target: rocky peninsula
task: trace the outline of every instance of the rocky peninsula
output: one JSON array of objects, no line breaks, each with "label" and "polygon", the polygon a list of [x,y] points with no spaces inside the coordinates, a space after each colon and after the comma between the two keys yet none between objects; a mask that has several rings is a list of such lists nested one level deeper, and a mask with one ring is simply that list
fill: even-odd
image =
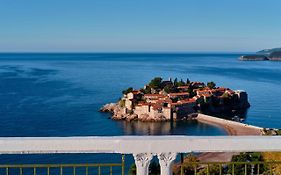
[{"label": "rocky peninsula", "polygon": [[245,61],[269,61],[267,60],[272,61],[281,61],[281,48],[275,48],[273,49],[267,49],[256,52],[256,54],[244,55],[239,58],[240,60]]},{"label": "rocky peninsula", "polygon": [[187,120],[196,118],[198,113],[210,114],[225,113],[234,113],[240,110],[247,109],[250,105],[248,101],[248,97],[246,92],[241,90],[236,90],[236,91],[223,87],[216,87],[215,82],[209,82],[206,84],[202,82],[192,82],[187,79],[186,81],[174,79],[164,80],[157,76],[141,89],[137,89],[129,88],[123,91],[123,97],[116,103],[110,103],[103,106],[100,110],[102,112],[108,112],[112,114],[112,119],[117,120],[124,120],[131,121],[135,120],[144,121],[151,121],[155,122],[162,121]]}]

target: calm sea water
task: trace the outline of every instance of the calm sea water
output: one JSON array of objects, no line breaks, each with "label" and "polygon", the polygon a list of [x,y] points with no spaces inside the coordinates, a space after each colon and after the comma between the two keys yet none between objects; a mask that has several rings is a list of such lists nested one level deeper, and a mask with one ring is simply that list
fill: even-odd
[{"label": "calm sea water", "polygon": [[[176,123],[150,123],[113,121],[109,119],[109,114],[99,113],[99,109],[103,104],[117,101],[121,95],[121,91],[129,86],[140,88],[151,79],[156,76],[160,76],[164,78],[175,77],[197,81],[214,81],[219,86],[247,90],[251,106],[247,114],[246,123],[257,125],[263,127],[272,127],[281,128],[281,119],[280,115],[281,103],[281,93],[280,89],[281,77],[281,62],[243,62],[236,59],[242,54],[0,54],[0,136],[85,136],[98,135],[102,136],[119,135],[169,135],[173,134],[182,135],[226,135],[225,130],[216,127],[198,123],[196,121]],[[85,162],[98,160],[106,155],[76,155],[70,161],[67,155],[52,155],[44,156],[30,155],[34,158],[26,158],[29,156],[5,156],[0,156],[0,160],[42,162],[50,160],[54,162]],[[106,160],[118,160],[121,158],[117,156]]]}]

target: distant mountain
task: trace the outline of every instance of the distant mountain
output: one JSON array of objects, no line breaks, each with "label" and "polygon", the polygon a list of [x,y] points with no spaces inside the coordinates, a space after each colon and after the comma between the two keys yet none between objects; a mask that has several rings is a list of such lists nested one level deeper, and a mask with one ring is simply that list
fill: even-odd
[{"label": "distant mountain", "polygon": [[275,48],[271,49],[266,49],[256,52],[257,54],[268,55],[269,55],[274,52],[278,52],[281,51],[281,48]]},{"label": "distant mountain", "polygon": [[256,54],[248,55],[244,55],[239,58],[240,60],[247,61],[264,61],[268,60],[273,61],[281,61],[281,48],[275,48],[271,49],[266,49],[256,52]]},{"label": "distant mountain", "polygon": [[269,58],[270,60],[275,61],[281,61],[281,50],[279,51],[275,51],[270,53]]}]

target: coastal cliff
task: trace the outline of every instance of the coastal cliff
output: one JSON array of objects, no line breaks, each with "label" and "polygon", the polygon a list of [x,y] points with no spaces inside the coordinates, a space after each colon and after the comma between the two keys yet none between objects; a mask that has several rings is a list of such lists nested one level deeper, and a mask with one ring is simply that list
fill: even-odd
[{"label": "coastal cliff", "polygon": [[216,87],[215,82],[208,82],[206,86],[203,82],[190,82],[187,78],[187,81],[168,80],[164,81],[159,77],[155,77],[151,82],[140,89],[136,90],[129,88],[123,91],[123,97],[116,103],[110,103],[103,106],[100,110],[102,112],[110,112],[113,120],[124,120],[131,121],[135,120],[144,121],[152,121],[157,122],[161,121],[184,120],[192,119],[197,116],[196,113],[213,114],[222,113],[236,113],[237,111],[247,109],[250,105],[248,101],[248,94],[244,91],[238,90],[234,91],[228,88],[220,87]]}]

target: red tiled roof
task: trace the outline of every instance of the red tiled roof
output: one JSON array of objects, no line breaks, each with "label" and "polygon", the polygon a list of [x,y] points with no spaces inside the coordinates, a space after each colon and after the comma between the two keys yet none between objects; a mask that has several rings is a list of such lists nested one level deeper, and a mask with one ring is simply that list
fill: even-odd
[{"label": "red tiled roof", "polygon": [[201,94],[202,96],[207,97],[211,97],[213,95],[211,94]]},{"label": "red tiled roof", "polygon": [[132,93],[135,94],[140,94],[142,92],[138,90],[133,90]]},{"label": "red tiled roof", "polygon": [[146,94],[143,96],[162,96],[164,95],[158,94]]},{"label": "red tiled roof", "polygon": [[156,103],[169,103],[173,101],[170,99],[166,99],[164,100],[157,100]]},{"label": "red tiled roof", "polygon": [[191,98],[187,99],[178,101],[175,103],[171,103],[171,105],[178,105],[185,104],[194,103],[197,101],[195,99]]},{"label": "red tiled roof", "polygon": [[173,93],[167,94],[170,96],[180,96],[189,95],[189,93],[187,92],[182,92],[178,93]]},{"label": "red tiled roof", "polygon": [[206,94],[212,94],[212,91],[210,90],[199,90],[198,89],[197,94],[201,95]]},{"label": "red tiled roof", "polygon": [[199,95],[197,95],[192,98],[196,100],[198,99],[202,96]]},{"label": "red tiled roof", "polygon": [[212,92],[221,92],[222,93],[227,92],[231,94],[236,93],[234,91],[228,88],[220,87],[219,87],[215,89],[212,89]]},{"label": "red tiled roof", "polygon": [[181,103],[192,103],[196,102],[196,100],[192,98],[188,98],[190,99],[180,100]]},{"label": "red tiled roof", "polygon": [[153,110],[160,109],[163,107],[160,105],[155,105],[157,104],[153,105],[152,104],[152,108],[155,109]]},{"label": "red tiled roof", "polygon": [[222,91],[224,91],[228,89],[229,88],[219,87],[215,90]]},{"label": "red tiled roof", "polygon": [[145,94],[144,97],[148,98],[152,97],[153,98],[165,98],[165,96],[160,94]]}]

